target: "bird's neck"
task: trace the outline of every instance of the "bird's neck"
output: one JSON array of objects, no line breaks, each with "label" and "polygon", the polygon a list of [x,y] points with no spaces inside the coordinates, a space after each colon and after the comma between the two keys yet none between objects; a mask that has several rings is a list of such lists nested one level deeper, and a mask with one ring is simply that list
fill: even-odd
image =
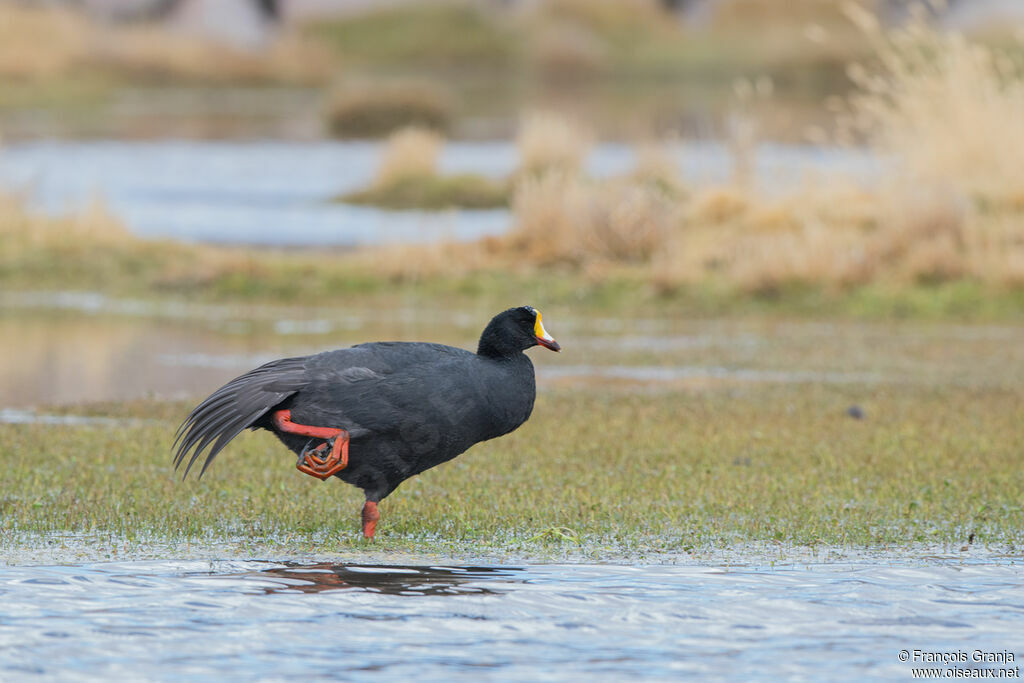
[{"label": "bird's neck", "polygon": [[521,349],[516,349],[508,348],[495,339],[484,336],[480,339],[478,346],[477,354],[483,357],[496,360],[509,360],[521,357],[525,357]]}]

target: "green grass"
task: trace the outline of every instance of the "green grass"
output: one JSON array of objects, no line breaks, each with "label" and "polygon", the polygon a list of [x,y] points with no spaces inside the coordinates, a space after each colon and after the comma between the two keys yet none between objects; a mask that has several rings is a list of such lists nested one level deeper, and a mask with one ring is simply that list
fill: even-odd
[{"label": "green grass", "polygon": [[314,23],[309,29],[312,35],[330,45],[350,64],[378,67],[396,66],[411,70],[427,67],[455,68],[467,70],[507,66],[516,54],[518,42],[515,34],[502,25],[498,18],[469,3],[455,2],[416,3],[359,14],[340,20]]},{"label": "green grass", "polygon": [[[703,552],[749,543],[864,548],[962,544],[973,534],[975,543],[1007,549],[1024,542],[1024,474],[1018,459],[1024,448],[1024,400],[1011,390],[900,386],[864,388],[793,384],[724,386],[708,390],[649,393],[611,384],[600,391],[567,389],[542,391],[532,419],[514,434],[476,447],[467,454],[405,483],[381,505],[383,520],[373,549],[388,552],[512,553],[528,556],[568,550],[592,555]],[[187,404],[140,403],[91,411],[146,418],[116,426],[0,425],[0,457],[6,473],[0,485],[0,533],[7,548],[34,534],[68,533],[121,538],[127,544],[157,537],[169,543],[244,543],[285,552],[343,552],[367,547],[357,534],[361,492],[339,482],[320,483],[293,470],[293,457],[268,433],[246,435],[230,446],[203,480],[180,482],[170,466],[171,438]],[[868,418],[857,422],[844,414],[854,401],[865,404]]]},{"label": "green grass", "polygon": [[475,174],[458,174],[454,175],[429,175],[397,178],[390,182],[340,196],[337,201],[347,203],[377,206],[393,209],[413,209],[436,210],[452,208],[482,209],[505,207],[509,201],[509,189],[506,184]]}]

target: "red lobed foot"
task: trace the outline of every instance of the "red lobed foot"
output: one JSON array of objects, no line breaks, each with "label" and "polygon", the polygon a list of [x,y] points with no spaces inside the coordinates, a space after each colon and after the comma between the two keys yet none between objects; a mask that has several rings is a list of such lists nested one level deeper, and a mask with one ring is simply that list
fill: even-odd
[{"label": "red lobed foot", "polygon": [[304,450],[298,459],[296,467],[299,471],[324,480],[343,470],[348,464],[349,433],[343,429],[320,427],[299,424],[291,421],[291,410],[284,409],[275,412],[272,417],[273,426],[281,432],[322,439],[326,442],[312,449]]}]

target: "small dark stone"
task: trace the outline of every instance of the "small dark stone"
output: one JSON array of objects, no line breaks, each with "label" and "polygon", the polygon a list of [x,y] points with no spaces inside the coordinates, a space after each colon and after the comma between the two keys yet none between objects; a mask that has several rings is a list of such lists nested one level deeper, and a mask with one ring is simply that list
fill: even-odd
[{"label": "small dark stone", "polygon": [[850,417],[854,419],[860,420],[865,419],[866,416],[864,410],[860,406],[856,405],[852,405],[846,410],[846,414]]}]

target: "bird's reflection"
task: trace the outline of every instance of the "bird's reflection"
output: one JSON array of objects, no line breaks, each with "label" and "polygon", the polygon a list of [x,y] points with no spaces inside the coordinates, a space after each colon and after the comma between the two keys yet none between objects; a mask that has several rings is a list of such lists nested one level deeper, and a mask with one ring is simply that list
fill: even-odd
[{"label": "bird's reflection", "polygon": [[288,563],[284,566],[256,572],[253,576],[280,580],[280,586],[263,588],[269,594],[288,592],[315,593],[334,590],[359,590],[390,595],[434,596],[439,595],[497,594],[505,592],[499,588],[480,585],[484,582],[522,582],[515,575],[523,569],[508,567],[375,566],[367,565],[341,565],[326,563],[310,564]]}]

